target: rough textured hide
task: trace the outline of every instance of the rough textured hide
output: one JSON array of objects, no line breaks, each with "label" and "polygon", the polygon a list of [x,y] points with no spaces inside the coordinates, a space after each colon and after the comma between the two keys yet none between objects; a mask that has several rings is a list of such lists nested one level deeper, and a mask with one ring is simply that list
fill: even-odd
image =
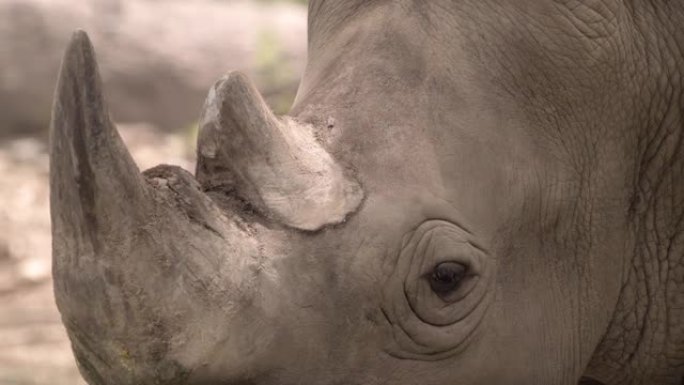
[{"label": "rough textured hide", "polygon": [[[56,294],[81,369],[92,384],[165,383],[291,385],[373,384],[565,385],[592,382],[608,385],[678,385],[684,374],[684,283],[684,151],[682,62],[684,7],[676,3],[644,3],[616,1],[333,1],[313,0],[310,5],[309,63],[290,117],[275,119],[243,76],[233,74],[219,82],[208,99],[199,151],[198,183],[187,173],[165,166],[139,176],[103,112],[90,49],[79,33],[68,50],[58,90],[53,125],[52,191]],[[298,193],[321,182],[325,188],[310,196]],[[273,205],[265,191],[276,191],[282,205]],[[356,182],[363,187],[363,203],[355,191]]]}]

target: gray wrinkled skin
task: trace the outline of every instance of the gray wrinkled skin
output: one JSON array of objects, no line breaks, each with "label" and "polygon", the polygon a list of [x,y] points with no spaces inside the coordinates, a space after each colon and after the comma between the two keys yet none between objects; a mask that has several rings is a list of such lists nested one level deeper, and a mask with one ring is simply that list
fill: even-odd
[{"label": "gray wrinkled skin", "polygon": [[[595,381],[607,385],[680,385],[684,376],[684,91],[684,4],[677,1],[448,0],[311,0],[308,65],[290,116],[298,124],[273,123],[247,88],[245,100],[255,100],[253,106],[226,108],[199,137],[197,180],[182,170],[163,165],[139,176],[107,116],[86,35],[77,32],[65,59],[53,116],[52,195],[56,296],[82,372],[90,384],[410,385],[573,385]],[[338,212],[320,229],[328,206],[315,215],[315,232],[288,217],[301,197],[287,197],[300,186],[349,186],[355,202],[342,222]],[[435,265],[454,261],[469,269],[460,287],[446,296],[435,295],[428,281]],[[315,166],[302,144],[309,133],[337,164],[324,163],[330,175],[297,169],[297,160]],[[294,141],[284,147],[271,143],[279,135]],[[217,113],[209,99],[204,114]],[[294,159],[288,167],[272,159]],[[270,158],[263,148],[278,152]]]}]

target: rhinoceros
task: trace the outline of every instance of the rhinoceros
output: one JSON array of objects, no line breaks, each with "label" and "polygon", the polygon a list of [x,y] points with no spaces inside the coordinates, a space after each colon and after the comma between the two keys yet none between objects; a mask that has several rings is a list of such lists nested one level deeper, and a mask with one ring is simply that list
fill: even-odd
[{"label": "rhinoceros", "polygon": [[248,78],[234,71],[212,86],[201,114],[195,174],[167,164],[140,172],[122,142],[107,111],[92,45],[84,32],[75,32],[65,55],[55,97],[51,135],[51,207],[55,296],[81,372],[90,385],[164,384],[319,385],[458,385],[682,384],[684,370],[684,4],[678,1],[564,0],[394,0],[312,0],[309,5],[309,61],[289,116],[275,117]]}]

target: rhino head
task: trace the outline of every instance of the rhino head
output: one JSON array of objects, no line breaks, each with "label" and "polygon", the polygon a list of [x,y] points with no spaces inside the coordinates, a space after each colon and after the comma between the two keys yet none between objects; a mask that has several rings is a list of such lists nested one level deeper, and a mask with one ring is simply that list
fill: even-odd
[{"label": "rhino head", "polygon": [[672,27],[684,11],[679,5],[638,5],[616,1],[563,2],[397,1],[317,1],[310,2],[309,63],[290,116],[275,118],[245,75],[231,72],[211,88],[201,117],[195,176],[177,167],[159,166],[140,174],[108,116],[92,46],[84,32],[75,33],[65,56],[56,95],[51,133],[51,201],[55,295],[82,374],[93,385],[156,384],[353,385],[398,384],[576,384],[583,375],[610,384],[677,384],[682,378],[684,213],[681,51],[682,34]]}]

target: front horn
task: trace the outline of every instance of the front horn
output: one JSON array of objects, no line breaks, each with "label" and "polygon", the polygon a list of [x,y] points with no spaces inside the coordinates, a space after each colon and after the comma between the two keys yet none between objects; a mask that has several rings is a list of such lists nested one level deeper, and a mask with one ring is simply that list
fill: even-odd
[{"label": "front horn", "polygon": [[196,177],[206,190],[218,190],[236,195],[250,204],[262,214],[290,227],[307,231],[315,231],[325,226],[342,222],[357,209],[364,197],[359,185],[331,156],[317,141],[313,133],[313,127],[296,122],[290,118],[279,119],[274,116],[258,92],[246,76],[238,72],[233,72],[218,81],[209,92],[201,119],[198,143],[198,161]]},{"label": "front horn", "polygon": [[85,32],[79,31],[74,33],[64,58],[56,90],[51,129],[50,176],[52,224],[58,238],[72,238],[91,243],[95,253],[100,246],[96,234],[100,231],[108,231],[111,223],[128,223],[134,218],[144,213],[148,196],[142,176],[109,118],[102,92],[102,86],[92,46]]},{"label": "front horn", "polygon": [[[175,167],[162,166],[140,173],[108,116],[93,48],[86,34],[79,31],[74,34],[64,57],[55,97],[50,137],[50,186],[54,288],[56,301],[69,336],[81,373],[92,385],[165,384],[183,383],[195,369],[210,361],[218,343],[228,344],[232,324],[241,315],[232,310],[251,293],[257,293],[255,280],[246,271],[256,270],[261,258],[256,234],[248,234],[240,224],[225,216],[201,190],[199,185],[190,174]],[[241,340],[233,338],[231,343],[239,344]]]}]

